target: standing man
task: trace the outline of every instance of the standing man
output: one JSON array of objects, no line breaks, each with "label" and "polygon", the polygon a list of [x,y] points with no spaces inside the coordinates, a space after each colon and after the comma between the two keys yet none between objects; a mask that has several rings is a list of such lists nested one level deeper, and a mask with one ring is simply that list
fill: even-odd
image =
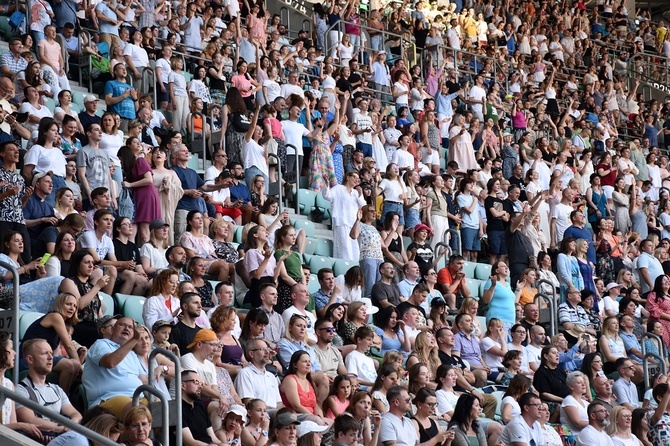
[{"label": "standing man", "polygon": [[574,193],[572,189],[567,187],[563,191],[561,201],[555,205],[551,215],[550,236],[551,236],[550,247],[552,249],[556,249],[556,247],[563,239],[565,230],[569,227],[568,223],[569,217],[573,211],[572,204]]},{"label": "standing man", "polygon": [[[101,118],[96,115],[98,103],[98,98],[94,95],[90,94],[84,97],[84,110],[79,113],[78,116],[83,128],[86,129],[90,123],[101,124]],[[81,137],[82,146],[88,144],[88,138],[84,135],[78,134],[78,138],[80,135]]]},{"label": "standing man", "polygon": [[372,157],[372,120],[368,113],[369,99],[363,98],[358,102],[359,113],[355,114],[352,121],[351,128],[352,133],[356,136],[357,143],[355,148],[362,150],[364,157]]},{"label": "standing man", "polygon": [[391,76],[388,68],[386,64],[386,51],[382,50],[377,53],[373,52],[372,63],[370,67],[370,73],[369,78],[374,83],[370,86],[382,93],[376,93],[378,99],[388,102],[390,102],[390,86]]},{"label": "standing man", "polygon": [[[589,425],[580,432],[577,439],[577,446],[591,446],[595,445],[608,446],[613,446],[612,440],[605,431],[605,429],[609,423],[609,413],[602,403],[594,401],[589,404],[587,411],[589,421]],[[649,423],[650,432],[653,424]]]},{"label": "standing man", "polygon": [[[78,177],[81,183],[82,195],[84,203],[84,208],[88,210],[92,209],[93,199],[92,201],[91,192],[99,187],[103,187],[109,190],[113,180],[110,171],[110,159],[107,151],[100,149],[100,142],[102,139],[102,132],[100,124],[90,123],[85,129],[86,135],[88,139],[88,145],[84,146],[77,154],[77,165]],[[110,193],[113,208],[118,209],[116,197]]]},{"label": "standing man", "polygon": [[131,84],[126,83],[127,75],[127,69],[123,64],[117,63],[113,68],[114,79],[107,82],[104,89],[105,97],[105,101],[108,107],[108,111],[112,111],[118,113],[121,118],[121,124],[120,129],[126,134],[128,130],[128,124],[130,120],[136,119],[136,108],[135,103],[138,99],[138,93]]},{"label": "standing man", "polygon": [[525,393],[519,399],[519,404],[521,411],[521,416],[512,418],[514,419],[505,427],[499,440],[506,445],[521,446],[532,446],[542,444],[543,437],[542,430],[539,421],[541,413],[542,402],[538,396],[532,393]]},{"label": "standing man", "polygon": [[664,273],[662,265],[658,259],[654,255],[654,245],[652,241],[648,239],[644,239],[640,244],[641,253],[636,260],[636,267],[639,273],[641,288],[641,293],[647,293],[653,289],[656,278]]},{"label": "standing man", "polygon": [[593,236],[591,232],[585,228],[586,218],[583,212],[578,210],[575,210],[570,213],[570,220],[572,225],[567,228],[563,234],[563,238],[572,237],[576,240],[583,239],[588,242],[588,249],[586,256],[589,261],[595,265],[596,263],[596,254],[594,244]]},{"label": "standing man", "polygon": [[471,109],[475,117],[479,119],[482,123],[484,120],[484,110],[486,103],[486,91],[484,88],[484,79],[480,74],[475,77],[475,85],[473,85],[469,92],[468,98],[468,102],[471,106]]}]

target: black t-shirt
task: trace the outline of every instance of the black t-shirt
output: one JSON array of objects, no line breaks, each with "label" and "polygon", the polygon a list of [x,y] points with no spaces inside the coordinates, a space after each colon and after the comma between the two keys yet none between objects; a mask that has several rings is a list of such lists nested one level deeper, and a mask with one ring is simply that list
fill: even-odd
[{"label": "black t-shirt", "polygon": [[509,264],[522,264],[529,265],[530,257],[534,252],[529,238],[519,230],[512,232],[507,228],[505,236],[505,240],[508,253]]},{"label": "black t-shirt", "polygon": [[500,212],[504,210],[503,203],[498,197],[487,196],[485,200],[485,205],[487,221],[487,229],[491,231],[504,231],[505,229],[504,223],[501,217],[495,217],[491,214],[490,209],[493,208],[497,211]]},{"label": "black t-shirt", "polygon": [[511,185],[515,185],[520,187],[521,191],[519,199],[522,202],[527,201],[527,198],[525,190],[526,184],[523,180],[522,178],[518,178],[512,175],[509,179]]},{"label": "black t-shirt", "polygon": [[137,265],[142,263],[141,262],[139,250],[135,244],[130,241],[126,244],[123,244],[119,239],[115,238],[113,241],[115,252],[116,259],[119,261],[135,261]]},{"label": "black t-shirt", "polygon": [[191,351],[187,346],[192,343],[195,338],[196,334],[201,328],[196,325],[193,329],[180,321],[177,324],[173,326],[169,340],[171,344],[174,343],[179,347],[180,353],[180,357],[184,355],[191,352]]},{"label": "black t-shirt", "polygon": [[535,373],[533,381],[533,386],[540,394],[545,393],[549,393],[558,397],[563,398],[570,394],[570,390],[567,385],[566,380],[567,376],[565,372],[557,367],[554,369],[550,369],[545,366],[540,366]]},{"label": "black t-shirt", "polygon": [[336,86],[341,92],[350,91],[351,93],[352,88],[350,83],[349,80],[345,79],[341,77],[341,78],[337,80],[336,85]]},{"label": "black t-shirt", "polygon": [[211,422],[204,406],[198,401],[197,401],[192,405],[183,400],[182,401],[182,428],[189,428],[194,440],[202,442],[206,444],[211,444],[212,440],[206,430],[211,426]]},{"label": "black t-shirt", "polygon": [[431,247],[427,242],[422,245],[412,242],[407,248],[408,253],[409,252],[416,248],[416,254],[414,260],[418,265],[422,275],[428,272],[429,269],[432,268],[432,264],[434,259],[434,252]]},{"label": "black t-shirt", "polygon": [[47,251],[47,243],[55,243],[57,238],[60,233],[55,226],[49,226],[42,231],[35,241],[33,250],[32,254],[34,258],[38,258],[44,255]]}]

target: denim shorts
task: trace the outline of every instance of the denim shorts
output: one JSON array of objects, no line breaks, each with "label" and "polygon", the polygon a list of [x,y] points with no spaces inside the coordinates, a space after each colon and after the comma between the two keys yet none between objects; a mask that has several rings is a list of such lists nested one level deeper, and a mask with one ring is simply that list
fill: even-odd
[{"label": "denim shorts", "polygon": [[418,210],[410,208],[406,210],[405,217],[405,225],[407,229],[409,229],[413,228],[419,224],[420,222],[420,214]]},{"label": "denim shorts", "polygon": [[471,228],[461,228],[460,233],[461,237],[462,249],[466,251],[481,251],[481,245],[479,235],[479,230]]},{"label": "denim shorts", "polygon": [[507,251],[505,241],[505,231],[489,231],[488,234],[489,251],[494,254],[501,255],[507,255]]},{"label": "denim shorts", "polygon": [[390,212],[396,212],[399,216],[399,225],[405,225],[405,221],[403,207],[402,203],[387,201],[383,201],[383,208],[381,217],[381,221],[383,222],[387,213]]}]

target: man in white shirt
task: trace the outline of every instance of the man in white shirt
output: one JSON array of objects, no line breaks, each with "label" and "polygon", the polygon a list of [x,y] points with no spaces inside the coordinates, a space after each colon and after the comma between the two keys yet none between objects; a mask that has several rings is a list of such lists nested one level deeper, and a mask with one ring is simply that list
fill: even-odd
[{"label": "man in white shirt", "polygon": [[270,356],[270,350],[265,340],[261,338],[251,339],[247,344],[246,354],[249,359],[249,364],[239,371],[235,381],[235,390],[245,405],[252,399],[260,399],[264,401],[268,409],[275,410],[283,407],[279,389],[279,383],[276,376],[266,370],[266,366],[272,363]]},{"label": "man in white shirt", "polygon": [[304,98],[304,92],[302,88],[298,85],[299,75],[297,71],[295,72],[291,72],[288,77],[288,83],[282,85],[280,92],[280,95],[285,98],[288,99],[291,94],[296,94],[303,98]]},{"label": "man in white shirt", "polygon": [[594,400],[594,402],[590,403],[587,409],[589,420],[589,425],[580,432],[577,439],[577,446],[591,446],[595,445],[606,446],[613,446],[612,440],[605,431],[605,427],[608,425],[609,413],[602,403]]},{"label": "man in white shirt", "polygon": [[[309,108],[306,109],[307,113],[307,127],[301,123],[297,122],[301,112],[301,108],[297,104],[292,104],[289,108],[288,114],[289,114],[288,120],[282,120],[281,123],[284,133],[287,152],[287,172],[295,172],[297,162],[298,166],[302,166],[303,148],[302,137],[310,135],[311,129],[311,117],[309,112]],[[283,96],[283,88],[282,93]]]},{"label": "man in white shirt", "polygon": [[288,326],[292,315],[296,313],[304,317],[307,323],[307,333],[310,343],[317,343],[317,338],[315,332],[316,317],[312,312],[307,310],[306,307],[309,304],[310,296],[306,286],[300,282],[291,287],[291,297],[293,305],[287,309],[282,314],[285,326]]},{"label": "man in white shirt", "polygon": [[542,402],[538,396],[532,393],[525,393],[520,397],[518,402],[521,410],[521,416],[515,418],[508,424],[505,427],[499,440],[506,445],[521,446],[533,446],[543,444],[543,439],[542,428],[538,420],[540,419]]},{"label": "man in white shirt", "polygon": [[450,28],[446,31],[446,35],[448,42],[449,47],[453,48],[456,50],[461,50],[461,37],[458,28],[458,23],[456,19],[452,19],[450,23]]},{"label": "man in white shirt", "polygon": [[654,249],[654,245],[652,241],[648,239],[644,239],[640,244],[641,253],[636,260],[636,268],[639,274],[639,281],[641,285],[641,293],[647,293],[653,289],[656,278],[664,273],[662,265],[658,259],[653,255]]},{"label": "man in white shirt", "polygon": [[351,131],[356,137],[357,142],[356,147],[361,150],[362,150],[365,157],[372,157],[372,119],[368,114],[369,100],[364,98],[359,101],[358,106],[360,111],[354,115],[351,126]]}]

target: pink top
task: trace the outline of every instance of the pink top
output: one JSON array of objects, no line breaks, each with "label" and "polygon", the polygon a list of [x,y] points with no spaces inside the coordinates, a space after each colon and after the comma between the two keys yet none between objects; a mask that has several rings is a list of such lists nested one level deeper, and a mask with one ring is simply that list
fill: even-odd
[{"label": "pink top", "polygon": [[[53,66],[60,67],[60,58],[61,50],[60,45],[56,42],[50,43],[45,39],[39,42],[39,47],[43,48],[44,53],[43,62],[48,62],[49,65]],[[60,73],[56,73],[57,75]]]},{"label": "pink top", "polygon": [[[315,390],[311,384],[308,385],[308,389],[306,390],[301,387],[300,383],[295,375],[291,374],[292,375],[287,375],[285,379],[290,377],[296,381],[297,390],[300,403],[309,413],[314,414],[314,412],[317,402]],[[287,408],[292,408],[285,394],[282,391],[281,396],[282,401]]]},{"label": "pink top", "polygon": [[251,86],[252,87],[251,81],[246,78],[246,76],[237,74],[231,78],[231,83],[239,90],[241,95],[244,98],[252,96]]},{"label": "pink top", "polygon": [[279,138],[281,137],[282,127],[280,121],[275,118],[266,118],[263,122],[269,124],[271,128],[273,138]]},{"label": "pink top", "polygon": [[527,127],[526,118],[525,114],[521,111],[517,110],[516,114],[512,116],[512,125],[514,129],[524,129]]},{"label": "pink top", "polygon": [[[343,402],[341,402],[339,398],[337,396],[333,396],[331,399],[334,403],[339,413],[343,413],[347,408],[349,404],[349,400],[348,399]],[[335,415],[329,407],[326,413],[326,417],[334,420],[336,416]]]}]

